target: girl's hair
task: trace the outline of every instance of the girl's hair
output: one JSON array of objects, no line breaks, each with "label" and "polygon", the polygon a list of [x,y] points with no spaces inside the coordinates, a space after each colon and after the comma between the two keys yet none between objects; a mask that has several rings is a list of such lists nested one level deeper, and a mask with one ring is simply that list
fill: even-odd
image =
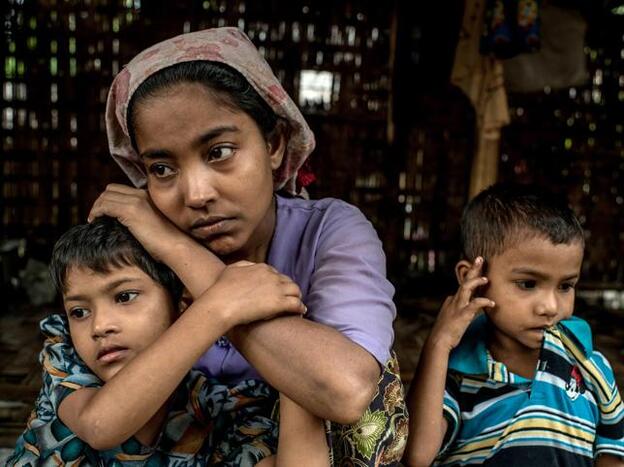
[{"label": "girl's hair", "polygon": [[462,249],[465,258],[472,261],[478,256],[483,256],[486,260],[500,254],[517,240],[540,236],[549,240],[554,244],[570,244],[574,242],[584,243],[584,234],[582,226],[568,205],[566,199],[538,186],[500,183],[491,186],[480,193],[468,203],[464,211],[461,222]]},{"label": "girl's hair", "polygon": [[189,61],[176,64],[158,71],[142,82],[133,94],[128,105],[127,114],[128,130],[132,146],[136,152],[137,148],[135,137],[136,133],[136,111],[137,105],[151,97],[155,97],[162,91],[182,83],[198,83],[203,85],[218,99],[225,105],[235,110],[247,113],[256,123],[267,141],[271,139],[276,129],[279,118],[243,75],[233,68],[220,62],[204,61]]},{"label": "girl's hair", "polygon": [[111,269],[124,266],[136,266],[165,288],[170,293],[173,303],[177,304],[182,296],[183,288],[181,282],[177,277],[168,267],[152,258],[143,247],[133,236],[126,227],[119,223],[116,219],[108,217],[98,217],[91,223],[78,225],[71,228],[60,237],[54,247],[50,267],[50,271],[54,284],[59,292],[64,293],[67,289],[67,274],[70,268],[74,266],[87,268],[99,273],[108,273]]}]

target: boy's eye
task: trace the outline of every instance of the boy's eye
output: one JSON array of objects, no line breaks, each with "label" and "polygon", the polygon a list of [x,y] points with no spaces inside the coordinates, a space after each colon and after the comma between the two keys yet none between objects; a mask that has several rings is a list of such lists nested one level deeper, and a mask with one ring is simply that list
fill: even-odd
[{"label": "boy's eye", "polygon": [[564,283],[560,285],[560,290],[564,292],[568,292],[574,289],[575,288],[575,284],[571,283]]},{"label": "boy's eye", "polygon": [[69,314],[70,318],[77,320],[80,320],[85,318],[89,316],[90,315],[90,311],[88,309],[84,308],[77,307],[69,310]]},{"label": "boy's eye", "polygon": [[535,288],[537,284],[535,280],[520,280],[515,282],[518,287],[523,290],[530,290]]},{"label": "boy's eye", "polygon": [[161,163],[155,163],[149,166],[149,173],[153,175],[157,178],[165,178],[170,176],[174,174],[174,170],[170,167],[165,164]]},{"label": "boy's eye", "polygon": [[230,146],[218,146],[211,149],[208,155],[209,161],[213,162],[222,161],[230,158],[235,152],[234,148]]},{"label": "boy's eye", "polygon": [[118,303],[124,303],[129,302],[135,299],[139,294],[138,292],[130,291],[123,291],[125,292],[118,293],[115,297],[115,301]]}]

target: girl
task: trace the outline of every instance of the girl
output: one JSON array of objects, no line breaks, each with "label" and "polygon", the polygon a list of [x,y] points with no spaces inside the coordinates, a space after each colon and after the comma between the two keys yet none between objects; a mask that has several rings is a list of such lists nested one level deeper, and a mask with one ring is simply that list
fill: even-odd
[{"label": "girl", "polygon": [[173,269],[195,299],[214,282],[221,267],[237,260],[268,263],[300,285],[308,319],[285,317],[238,326],[219,339],[200,359],[196,368],[226,383],[259,376],[315,416],[341,424],[366,423],[367,431],[336,425],[339,437],[333,440],[337,457],[356,457],[366,464],[399,462],[408,426],[396,361],[391,358],[395,309],[392,300],[394,289],[385,276],[385,257],[374,229],[357,208],[335,199],[311,201],[295,197],[303,192],[298,172],[314,146],[314,138],[304,119],[248,38],[236,28],[219,28],[182,35],[154,45],[134,58],[114,80],[109,95],[106,113],[110,152],[138,188],[111,184],[94,204],[89,219],[105,214],[120,219],[152,255]]}]

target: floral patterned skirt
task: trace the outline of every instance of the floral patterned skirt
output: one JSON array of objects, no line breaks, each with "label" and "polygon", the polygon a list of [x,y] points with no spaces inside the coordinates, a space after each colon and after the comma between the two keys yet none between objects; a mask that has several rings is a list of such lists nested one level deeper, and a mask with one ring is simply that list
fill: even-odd
[{"label": "floral patterned skirt", "polygon": [[330,446],[331,465],[343,467],[352,466],[356,467],[371,466],[399,466],[405,448],[408,432],[408,414],[405,401],[404,388],[400,379],[399,365],[394,352],[392,358],[388,361],[380,378],[377,391],[371,403],[360,420],[352,425],[341,425],[333,423],[327,423],[328,428],[328,442]]}]

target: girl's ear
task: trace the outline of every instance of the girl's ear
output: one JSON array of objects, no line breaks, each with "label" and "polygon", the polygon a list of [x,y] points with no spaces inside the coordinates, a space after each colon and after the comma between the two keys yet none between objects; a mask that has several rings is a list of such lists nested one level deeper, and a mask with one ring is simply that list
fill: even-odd
[{"label": "girl's ear", "polygon": [[464,283],[466,276],[472,265],[469,261],[465,260],[461,260],[456,264],[455,268],[455,272],[458,283],[460,285]]},{"label": "girl's ear", "polygon": [[284,124],[278,121],[275,128],[269,136],[267,143],[267,147],[270,159],[270,164],[273,171],[280,167],[284,156],[288,139],[288,127]]}]

